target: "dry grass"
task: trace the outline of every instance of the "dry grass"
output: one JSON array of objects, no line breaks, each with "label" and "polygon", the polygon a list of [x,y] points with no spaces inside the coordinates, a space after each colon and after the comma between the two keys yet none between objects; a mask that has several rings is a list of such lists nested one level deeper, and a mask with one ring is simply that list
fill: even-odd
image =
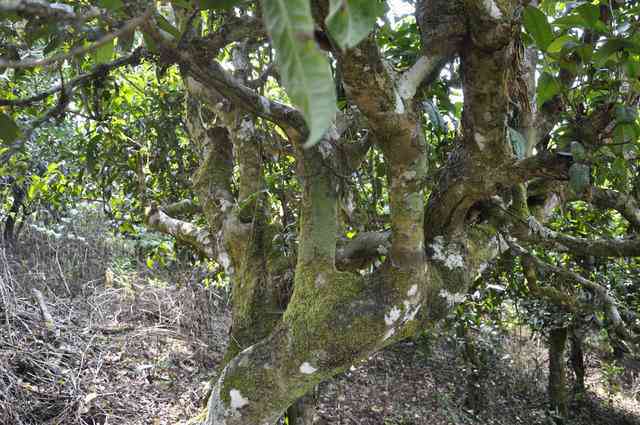
[{"label": "dry grass", "polygon": [[[222,295],[204,288],[195,278],[191,269],[153,272],[137,265],[135,254],[123,241],[108,237],[108,231],[98,223],[84,223],[85,229],[66,229],[65,235],[58,236],[32,229],[25,233],[17,247],[0,246],[0,425],[139,423],[177,423],[191,417],[200,408],[201,388],[215,370],[225,345],[228,320]],[[53,318],[53,329],[44,321],[41,309],[31,291],[35,288],[44,293],[45,307]]]}]

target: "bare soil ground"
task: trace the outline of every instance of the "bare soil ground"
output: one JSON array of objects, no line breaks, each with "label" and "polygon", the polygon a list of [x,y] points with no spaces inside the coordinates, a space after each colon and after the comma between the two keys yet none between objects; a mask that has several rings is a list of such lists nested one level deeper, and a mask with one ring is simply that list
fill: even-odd
[{"label": "bare soil ground", "polygon": [[[132,424],[185,424],[202,409],[207,383],[214,377],[226,345],[229,314],[224,291],[205,290],[193,275],[183,272],[156,274],[145,271],[113,271],[107,268],[96,268],[94,279],[85,277],[80,288],[59,278],[54,289],[45,284],[38,285],[31,273],[38,270],[32,261],[0,251],[0,425],[65,424],[81,425]],[[544,346],[540,340],[514,332],[503,337],[477,386],[470,389],[467,384],[468,369],[459,355],[460,348],[441,331],[414,341],[406,341],[364,360],[333,380],[318,386],[316,411],[319,424],[379,425],[554,424],[554,417],[545,406],[546,360]],[[636,397],[637,379],[633,368],[613,380],[601,372],[601,359],[592,354],[589,359],[589,394],[585,399],[572,405],[570,424],[640,424],[640,405]],[[32,290],[36,286],[41,290],[54,323],[46,323]],[[475,409],[468,408],[470,396],[475,400]]]}]

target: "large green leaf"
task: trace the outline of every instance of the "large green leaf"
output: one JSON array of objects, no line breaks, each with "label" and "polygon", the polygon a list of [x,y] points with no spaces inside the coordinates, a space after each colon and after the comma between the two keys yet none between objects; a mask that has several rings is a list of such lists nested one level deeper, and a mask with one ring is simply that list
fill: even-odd
[{"label": "large green leaf", "polygon": [[20,132],[19,128],[16,124],[13,119],[4,113],[0,113],[0,137],[6,144],[10,144],[20,136]]},{"label": "large green leaf", "polygon": [[331,0],[329,14],[326,20],[327,26],[331,35],[339,45],[343,49],[354,47],[370,33],[374,26],[378,17],[384,13],[384,4],[376,0]]},{"label": "large green leaf", "polygon": [[547,50],[554,38],[553,30],[549,23],[545,14],[537,8],[531,6],[527,6],[524,11],[523,16],[523,24],[526,30],[534,40],[537,46],[543,51]]},{"label": "large green leaf", "polygon": [[213,9],[229,9],[238,3],[238,0],[200,0],[200,7],[202,10]]},{"label": "large green leaf", "polygon": [[547,47],[547,52],[550,53],[557,53],[561,52],[563,47],[569,43],[575,41],[575,40],[572,36],[568,35],[562,35],[558,37]]},{"label": "large green leaf", "polygon": [[180,31],[174,26],[165,18],[162,15],[158,14],[156,16],[156,21],[159,27],[166,32],[172,36],[176,39],[179,39],[181,35]]},{"label": "large green leaf", "polygon": [[570,166],[569,172],[569,183],[572,190],[577,194],[581,194],[590,184],[590,167],[584,164],[579,163],[575,163]]},{"label": "large green leaf", "polygon": [[587,158],[587,154],[586,150],[582,144],[580,142],[576,141],[572,141],[570,145],[572,157],[573,157],[574,161],[581,163],[585,162]]},{"label": "large green leaf", "polygon": [[99,64],[104,63],[111,61],[114,53],[115,45],[115,40],[110,40],[110,41],[98,47],[95,51],[95,62]]},{"label": "large green leaf", "polygon": [[314,25],[308,0],[262,0],[263,17],[277,53],[276,59],[285,89],[295,105],[301,109],[309,128],[309,135],[306,146],[314,145],[320,139],[333,120],[336,110],[336,94],[327,57],[317,46],[313,37]]},{"label": "large green leaf", "polygon": [[98,6],[109,10],[112,11],[119,9],[124,6],[122,0],[97,0],[97,2]]},{"label": "large green leaf", "polygon": [[559,81],[551,75],[545,72],[540,77],[538,81],[537,91],[537,95],[536,99],[539,106],[550,100],[561,91],[562,87]]}]

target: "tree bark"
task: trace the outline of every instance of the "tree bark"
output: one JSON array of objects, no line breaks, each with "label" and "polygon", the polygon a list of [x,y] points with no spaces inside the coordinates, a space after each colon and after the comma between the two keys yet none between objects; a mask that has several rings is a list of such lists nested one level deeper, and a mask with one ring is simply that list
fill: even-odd
[{"label": "tree bark", "polygon": [[550,406],[561,418],[565,419],[568,414],[568,401],[566,379],[565,354],[565,349],[568,331],[566,327],[561,328],[551,329],[549,337],[549,382],[548,389]]},{"label": "tree bark", "polygon": [[574,391],[578,399],[582,398],[586,391],[585,380],[586,368],[585,368],[583,344],[584,342],[584,337],[578,329],[572,328],[570,338],[571,344],[570,361],[575,377]]}]

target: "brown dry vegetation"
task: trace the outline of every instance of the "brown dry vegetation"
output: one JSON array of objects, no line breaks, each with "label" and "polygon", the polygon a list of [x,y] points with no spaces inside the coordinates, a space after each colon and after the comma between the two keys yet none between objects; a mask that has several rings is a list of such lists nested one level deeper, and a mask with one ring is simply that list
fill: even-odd
[{"label": "brown dry vegetation", "polygon": [[[91,231],[75,229],[83,238],[69,238],[69,229],[59,238],[31,229],[24,234],[17,248],[0,247],[0,425],[58,424],[184,424],[201,410],[207,389],[207,382],[214,377],[227,343],[229,320],[226,290],[203,288],[201,274],[185,267],[153,272],[136,262],[134,253],[119,239],[103,237],[109,231],[94,223]],[[433,334],[399,344],[365,360],[317,389],[316,417],[319,424],[387,425],[434,424],[551,424],[555,422],[546,407],[546,355],[542,339],[519,330],[500,337],[501,343],[493,349],[478,387],[470,393],[465,378],[469,374],[457,344],[444,329]],[[621,377],[602,366],[608,364],[603,356],[589,356],[589,396],[572,406],[570,424],[640,424],[639,381],[632,363]],[[31,289],[41,290],[55,325],[48,328]],[[470,395],[477,401],[475,410],[468,408]]]}]

